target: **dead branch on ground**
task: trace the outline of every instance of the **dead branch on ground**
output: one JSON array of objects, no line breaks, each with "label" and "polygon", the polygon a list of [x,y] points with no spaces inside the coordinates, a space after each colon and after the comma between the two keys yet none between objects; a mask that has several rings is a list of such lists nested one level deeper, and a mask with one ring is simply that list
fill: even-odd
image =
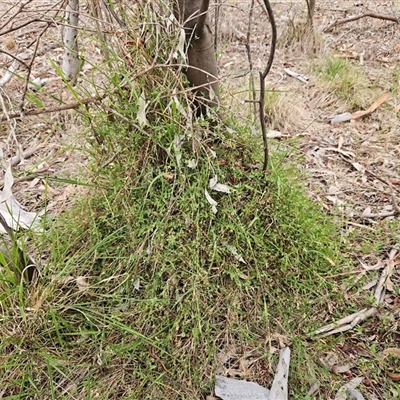
[{"label": "dead branch on ground", "polygon": [[364,18],[368,17],[378,19],[391,21],[399,24],[399,20],[395,17],[387,15],[384,15],[372,13],[366,13],[364,14],[363,14],[344,19],[338,20],[333,23],[323,30],[324,33],[331,31],[334,27],[351,22]]},{"label": "dead branch on ground", "polygon": [[327,325],[313,332],[312,335],[319,337],[327,337],[338,333],[342,333],[352,329],[359,324],[368,318],[374,315],[378,312],[378,308],[384,301],[387,287],[389,289],[391,284],[390,277],[393,271],[395,264],[394,260],[398,252],[398,248],[392,248],[389,254],[389,258],[385,267],[382,272],[374,292],[375,306],[368,309],[366,308],[358,312],[354,313],[335,322]]}]

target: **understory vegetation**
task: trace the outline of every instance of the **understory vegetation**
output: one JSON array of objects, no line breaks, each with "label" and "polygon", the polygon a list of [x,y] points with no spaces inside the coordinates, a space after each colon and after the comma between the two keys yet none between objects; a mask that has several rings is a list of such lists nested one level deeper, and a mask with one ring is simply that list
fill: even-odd
[{"label": "understory vegetation", "polygon": [[[113,107],[120,117],[112,119],[103,112],[92,114],[90,124],[92,168],[85,193],[69,211],[50,226],[43,240],[50,253],[42,277],[34,287],[9,286],[2,294],[2,304],[10,304],[4,311],[2,351],[8,354],[1,370],[8,373],[7,393],[25,393],[21,398],[65,398],[77,397],[94,398],[198,398],[212,392],[220,354],[232,354],[222,364],[237,363],[242,358],[255,365],[260,383],[268,384],[273,378],[275,357],[269,350],[281,341],[287,344],[295,342],[292,387],[295,393],[311,378],[303,371],[305,359],[314,358],[305,350],[307,335],[322,321],[346,309],[337,290],[335,274],[347,269],[340,251],[341,240],[331,219],[307,198],[297,171],[287,155],[297,150],[275,150],[267,176],[253,167],[262,161],[261,143],[244,127],[232,124],[228,129],[223,126],[210,130],[205,121],[186,126],[184,117],[177,110],[187,99],[161,101],[159,91],[147,111],[148,123],[141,128],[136,123],[137,101],[143,88],[112,97]],[[216,177],[231,188],[230,194],[210,190],[209,179]],[[218,203],[216,215],[204,195],[206,188]],[[16,327],[16,306],[25,311]],[[45,394],[43,382],[51,382]]]}]

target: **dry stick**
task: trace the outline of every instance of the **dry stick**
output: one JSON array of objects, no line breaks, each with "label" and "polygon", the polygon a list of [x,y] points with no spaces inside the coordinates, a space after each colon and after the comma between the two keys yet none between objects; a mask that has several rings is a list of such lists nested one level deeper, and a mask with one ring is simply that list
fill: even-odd
[{"label": "dry stick", "polygon": [[368,214],[364,216],[367,218],[383,218],[392,216],[396,216],[400,214],[400,208],[397,202],[397,199],[395,194],[395,190],[399,190],[393,186],[391,182],[380,177],[372,172],[368,170],[365,170],[366,173],[377,179],[388,186],[390,187],[393,207],[393,211],[389,212],[385,212],[376,214]]},{"label": "dry stick", "polygon": [[[30,157],[38,151],[44,148],[58,148],[59,146],[54,144],[50,145],[49,145],[45,142],[33,147],[29,148],[20,155],[19,155],[12,157],[9,161],[11,164],[11,166],[16,166],[22,159],[26,159]],[[1,187],[1,182],[0,185]]]},{"label": "dry stick", "polygon": [[24,66],[25,66],[25,68],[29,69],[28,63],[27,65],[25,62],[25,61],[4,50],[0,49],[0,53],[6,54],[8,56]]},{"label": "dry stick", "polygon": [[[24,111],[23,116],[31,116],[63,111],[78,108],[83,105],[86,105],[99,103],[110,95],[110,93],[104,93],[103,95],[95,97],[91,97],[85,98],[77,102],[73,102],[69,103],[59,106],[49,107],[45,107],[38,109],[30,109]],[[135,80],[142,76],[147,74],[154,69],[161,68],[182,67],[184,64],[155,64],[138,73],[132,77],[131,81]],[[2,113],[0,115],[0,123],[8,118],[10,119],[22,117],[20,112],[8,113],[10,114]],[[204,85],[199,85],[184,91],[180,91],[175,94],[185,93],[192,90],[204,87]],[[121,90],[129,84],[120,85]],[[190,68],[201,70],[200,69],[193,67]]]},{"label": "dry stick", "polygon": [[29,82],[32,70],[32,67],[37,55],[40,41],[41,38],[51,25],[49,23],[42,31],[37,38],[34,50],[29,64],[28,67],[27,75],[25,81],[25,85],[22,96],[20,104],[20,109],[22,114],[24,108],[24,104],[26,96],[28,90]]},{"label": "dry stick", "polygon": [[254,121],[255,121],[257,114],[256,98],[255,87],[253,69],[253,65],[251,55],[251,49],[250,45],[251,41],[251,24],[254,8],[254,0],[252,0],[250,8],[248,23],[247,30],[246,41],[245,46],[249,65],[250,71],[250,77],[252,92],[252,99],[253,107]]},{"label": "dry stick", "polygon": [[382,272],[378,283],[375,289],[374,295],[376,306],[369,309],[364,309],[325,326],[313,332],[313,335],[317,335],[319,337],[326,337],[338,333],[342,333],[351,329],[352,329],[361,322],[374,315],[378,312],[378,307],[384,301],[386,284],[394,268],[394,259],[398,253],[398,249],[394,248],[390,251],[388,263]]},{"label": "dry stick", "polygon": [[380,277],[379,281],[375,289],[374,295],[376,303],[378,304],[382,303],[384,298],[386,286],[386,283],[390,277],[393,271],[394,267],[394,259],[399,251],[395,248],[392,248],[392,249],[389,254],[389,258],[388,262],[386,266],[383,270]]},{"label": "dry stick", "polygon": [[[14,184],[31,180],[38,178],[42,179],[45,173],[46,173],[50,170],[49,169],[48,167],[40,169],[39,169],[32,173],[27,174],[29,175],[22,176],[19,178],[14,178]],[[3,179],[1,180],[0,181],[0,188],[3,188],[5,183],[5,180]]]},{"label": "dry stick", "polygon": [[[16,12],[12,15],[4,22],[2,26],[0,26],[0,31],[6,26],[10,23],[8,22],[14,21],[16,16],[21,12],[22,12],[23,8],[28,4],[34,0],[29,0],[28,2],[24,3],[21,4]],[[8,14],[8,11],[7,12]],[[4,17],[4,14],[3,15]]]},{"label": "dry stick", "polygon": [[24,27],[37,22],[49,24],[54,24],[54,21],[51,19],[33,19],[18,26],[14,27],[11,28],[6,31],[0,33],[0,36],[3,36],[9,33],[11,33],[20,29]]},{"label": "dry stick", "polygon": [[363,18],[368,17],[384,20],[388,20],[394,22],[399,23],[399,20],[395,17],[390,16],[386,15],[382,15],[373,13],[367,13],[355,16],[345,19],[343,19],[336,21],[323,30],[323,32],[328,32],[334,28],[335,27],[346,23],[355,21]]},{"label": "dry stick", "polygon": [[[63,111],[71,109],[76,109],[83,105],[94,104],[99,102],[106,97],[106,95],[99,97],[93,97],[82,99],[81,101],[77,102],[68,103],[61,106],[51,107],[46,107],[38,109],[32,109],[24,111],[23,116],[31,116]],[[9,119],[17,118],[21,117],[21,112],[15,112],[7,115]],[[0,122],[6,119],[7,117],[5,113],[0,114]]]},{"label": "dry stick", "polygon": [[272,66],[273,61],[275,52],[277,37],[277,31],[276,24],[273,13],[271,5],[269,0],[263,0],[268,13],[272,30],[271,44],[271,48],[267,65],[264,72],[260,72],[260,91],[259,108],[259,112],[262,134],[263,138],[264,152],[264,160],[263,169],[264,173],[267,170],[269,157],[268,146],[268,142],[266,129],[265,116],[265,79],[270,70]]},{"label": "dry stick", "polygon": [[345,332],[352,329],[361,322],[370,317],[376,314],[379,310],[375,307],[371,307],[370,309],[364,309],[361,311],[344,318],[340,320],[335,323],[328,325],[318,330],[313,333],[314,335],[318,335],[318,337],[326,337],[334,334],[341,333]]},{"label": "dry stick", "polygon": [[377,179],[383,183],[389,186],[392,190],[396,190],[400,192],[400,189],[399,189],[395,187],[388,181],[383,178],[380,177],[371,171],[366,169],[365,172],[373,177]]}]

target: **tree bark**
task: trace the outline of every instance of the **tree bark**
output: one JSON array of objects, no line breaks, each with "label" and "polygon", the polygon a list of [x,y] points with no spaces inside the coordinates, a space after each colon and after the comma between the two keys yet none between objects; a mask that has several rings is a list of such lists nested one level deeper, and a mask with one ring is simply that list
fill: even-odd
[{"label": "tree bark", "polygon": [[177,0],[175,3],[174,12],[175,16],[185,29],[188,60],[188,66],[185,73],[196,95],[196,111],[197,115],[206,115],[209,107],[217,107],[219,103],[218,93],[219,89],[218,76],[218,71],[212,32],[208,16],[209,0]]},{"label": "tree bark", "polygon": [[62,62],[62,68],[65,77],[68,81],[75,82],[79,71],[78,43],[77,38],[79,19],[79,0],[69,0],[69,1],[66,7],[65,16],[65,21],[66,25],[64,31],[64,35],[63,39],[64,45],[64,54]]}]

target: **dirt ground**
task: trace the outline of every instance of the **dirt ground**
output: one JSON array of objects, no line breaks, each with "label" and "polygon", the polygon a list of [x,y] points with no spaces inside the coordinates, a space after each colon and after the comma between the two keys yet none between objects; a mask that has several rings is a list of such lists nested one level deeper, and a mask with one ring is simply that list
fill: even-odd
[{"label": "dirt ground", "polygon": [[[301,167],[307,176],[307,185],[311,197],[321,202],[328,212],[336,213],[337,208],[341,209],[343,231],[348,234],[358,229],[360,237],[374,229],[382,219],[396,219],[399,211],[397,202],[400,195],[400,152],[398,106],[400,102],[400,32],[398,24],[390,20],[367,17],[338,25],[328,32],[324,32],[333,22],[368,13],[400,18],[400,1],[352,0],[329,1],[317,0],[314,23],[316,36],[296,38],[291,28],[304,25],[306,18],[305,0],[272,1],[278,27],[278,45],[274,65],[267,79],[269,91],[281,94],[275,108],[276,114],[267,122],[278,138],[270,139],[274,148],[291,146],[291,139],[298,138],[305,159]],[[0,94],[3,122],[0,126],[0,142],[6,159],[22,154],[22,161],[16,164],[14,193],[17,199],[31,211],[62,212],[80,188],[73,183],[83,178],[86,165],[85,144],[82,140],[80,118],[74,110],[23,117],[20,104],[24,99],[26,109],[38,107],[41,100],[54,106],[74,100],[62,90],[63,86],[52,65],[59,63],[62,52],[59,42],[59,27],[52,24],[48,29],[45,24],[58,17],[61,3],[42,0],[25,1],[26,6],[17,13],[22,2],[1,2],[0,7]],[[223,101],[245,119],[251,113],[252,105],[243,101],[249,100],[249,63],[246,45],[249,26],[251,34],[251,59],[254,69],[255,82],[258,88],[258,71],[265,66],[270,47],[270,26],[261,1],[255,1],[252,20],[249,25],[249,12],[252,1],[226,1],[218,18],[217,30],[220,73],[223,81]],[[329,55],[349,60],[360,69],[372,90],[360,101],[365,109],[386,92],[391,97],[370,115],[348,122],[332,124],[331,117],[338,114],[356,111],[324,89],[313,71],[313,62]],[[37,51],[38,55],[31,67],[31,78],[47,79],[46,94],[25,89],[26,68],[21,66],[6,84],[2,82],[15,56],[29,63],[32,57],[22,57],[26,50]],[[359,257],[361,274],[366,274],[378,264],[382,267],[388,263],[388,252],[398,245],[392,234],[381,252],[367,255],[355,244],[355,256]],[[392,347],[400,347],[398,291],[394,290],[387,295],[385,306],[391,313]],[[99,49],[85,37],[85,54],[97,57]],[[391,278],[394,287],[399,287],[400,277],[396,260]],[[306,83],[288,75],[285,68],[307,77]],[[373,340],[379,342],[381,336],[372,330]],[[9,118],[14,111],[22,114],[15,120]],[[81,12],[89,14],[90,9],[83,4]],[[25,21],[34,18],[39,22],[24,25]],[[91,68],[86,66],[83,73],[90,77]],[[43,34],[36,50],[37,36]]]},{"label": "dirt ground", "polygon": [[[378,351],[400,347],[399,313],[397,289],[400,282],[397,251],[399,244],[399,232],[382,228],[385,222],[398,218],[398,201],[400,189],[400,153],[398,106],[400,102],[399,92],[400,30],[395,22],[379,18],[364,17],[350,22],[344,22],[325,32],[335,22],[370,13],[398,19],[400,11],[400,1],[317,1],[314,22],[316,34],[314,38],[309,36],[295,37],[292,27],[302,28],[306,20],[305,1],[288,1],[272,2],[278,26],[278,47],[273,67],[267,79],[270,92],[267,96],[277,99],[269,120],[269,127],[278,138],[269,140],[273,148],[290,148],[293,138],[298,138],[304,159],[300,168],[306,173],[308,190],[311,197],[322,203],[325,210],[338,216],[343,234],[353,236],[356,280],[366,276],[370,281],[375,271],[390,266],[392,287],[387,290],[381,311],[391,319],[386,329],[376,327],[371,321],[364,324],[365,333],[362,338],[349,335],[338,347],[342,363],[365,356],[365,349],[375,346]],[[225,9],[220,30],[222,40],[231,40],[221,53],[220,61],[222,76],[226,77],[225,84],[228,88],[225,101],[231,101],[232,107],[239,104],[238,113],[251,113],[251,104],[243,102],[251,97],[243,88],[249,88],[249,63],[246,47],[248,28],[249,3],[229,2],[232,6]],[[357,106],[340,100],[322,84],[313,66],[328,56],[349,61],[361,74],[368,92],[353,94],[360,97]],[[265,13],[256,1],[254,16],[251,25],[251,56],[257,82],[259,69],[265,68],[270,48],[270,30]],[[373,102],[385,95],[388,100],[369,115],[348,122],[332,124],[331,117],[346,112],[352,113],[368,109]],[[374,250],[364,248],[363,240],[370,235],[382,244]],[[383,398],[380,389],[381,382],[375,381],[367,374],[372,390],[379,398]],[[289,69],[308,79],[304,82],[288,75],[284,69]],[[372,296],[375,290],[373,285],[365,291],[365,297]]]}]

